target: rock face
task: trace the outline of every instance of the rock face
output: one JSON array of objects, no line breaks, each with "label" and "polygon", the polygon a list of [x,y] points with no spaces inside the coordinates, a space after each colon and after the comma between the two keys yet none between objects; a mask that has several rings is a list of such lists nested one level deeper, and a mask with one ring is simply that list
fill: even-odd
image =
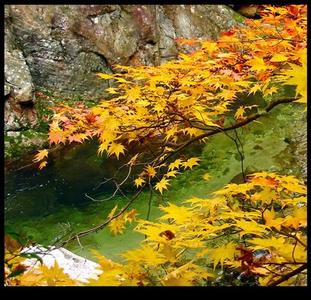
[{"label": "rock face", "polygon": [[34,88],[31,75],[21,50],[16,47],[12,36],[12,32],[9,31],[9,27],[5,26],[5,77],[4,94],[5,98],[4,111],[5,122],[4,123],[6,131],[14,131],[23,128],[35,125],[37,120],[35,111],[33,108],[34,103],[33,100],[33,90]]},{"label": "rock face", "polygon": [[35,102],[34,90],[48,91],[63,98],[79,96],[83,99],[90,98],[96,100],[106,96],[104,91],[108,83],[96,77],[96,72],[112,73],[111,66],[115,64],[136,65],[157,65],[165,61],[176,57],[178,50],[175,39],[179,37],[192,38],[216,38],[220,33],[238,24],[234,17],[236,13],[228,7],[223,5],[5,5],[5,131],[9,132],[32,129],[37,130],[35,126],[42,121],[38,117],[38,106]]},{"label": "rock face", "polygon": [[63,95],[77,94],[81,95],[102,96],[105,86],[103,82],[96,77],[95,72],[110,72],[110,66],[114,64],[148,64],[155,65],[176,56],[177,48],[174,39],[180,37],[192,38],[196,37],[207,38],[216,38],[220,31],[227,30],[236,24],[231,9],[222,5],[7,5],[6,26],[24,55],[36,88],[43,88],[56,91]]}]

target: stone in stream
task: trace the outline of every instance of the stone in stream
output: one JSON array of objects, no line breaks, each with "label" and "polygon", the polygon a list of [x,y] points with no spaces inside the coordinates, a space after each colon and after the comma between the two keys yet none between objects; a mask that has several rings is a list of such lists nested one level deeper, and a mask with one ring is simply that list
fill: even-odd
[{"label": "stone in stream", "polygon": [[[26,253],[36,253],[42,260],[44,265],[48,267],[54,266],[55,261],[64,271],[64,273],[68,274],[73,280],[77,280],[85,283],[92,278],[96,279],[98,275],[102,273],[98,268],[99,264],[77,255],[63,248],[53,249],[49,249],[39,245],[38,245],[25,248],[23,252]],[[40,265],[40,263],[37,259],[33,258],[34,259],[28,259],[23,263],[27,266],[33,266],[35,267]]]}]

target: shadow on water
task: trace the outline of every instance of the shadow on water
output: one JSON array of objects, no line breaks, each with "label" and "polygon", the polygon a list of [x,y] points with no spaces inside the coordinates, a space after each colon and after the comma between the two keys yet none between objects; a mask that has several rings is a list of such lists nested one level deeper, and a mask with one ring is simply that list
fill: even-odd
[{"label": "shadow on water", "polygon": [[[93,141],[83,145],[77,145],[68,149],[63,149],[49,164],[46,168],[41,171],[35,168],[26,168],[13,172],[7,172],[5,175],[5,199],[6,219],[12,219],[16,218],[21,219],[38,216],[44,217],[52,213],[65,206],[80,207],[87,205],[90,201],[85,195],[85,193],[93,190],[106,177],[114,173],[116,167],[111,164],[107,164],[105,159],[96,156],[97,143]],[[104,187],[107,193],[111,192],[113,188],[112,184],[108,183]]]},{"label": "shadow on water", "polygon": [[[47,167],[41,171],[34,168],[27,168],[16,171],[10,171],[5,174],[5,221],[6,229],[17,233],[44,245],[52,244],[57,237],[69,232],[78,232],[97,225],[103,222],[113,207],[118,204],[119,209],[128,201],[119,195],[108,201],[95,202],[86,197],[85,192],[99,200],[103,200],[111,195],[114,190],[114,185],[110,183],[103,185],[96,189],[104,179],[112,176],[115,172],[125,161],[125,157],[120,160],[103,158],[96,155],[97,142],[92,141],[83,145],[77,145],[57,152]],[[286,106],[282,110],[275,108],[270,115],[261,118],[259,122],[250,124],[238,131],[244,147],[245,155],[245,169],[246,173],[263,170],[295,175],[301,177],[300,169],[293,155],[292,146],[288,142],[293,137],[293,130],[301,125],[305,120],[301,118],[301,110],[296,104]],[[195,152],[189,155],[196,156],[200,155],[202,159],[200,166],[184,172],[171,182],[170,189],[164,193],[164,200],[178,203],[190,197],[206,197],[212,192],[230,182],[239,182],[241,178],[241,164],[233,141],[224,135],[219,134],[210,138],[207,144],[203,147],[196,148]],[[76,241],[68,245],[68,249],[80,255],[93,259],[89,249],[97,249],[108,257],[113,259],[120,260],[119,253],[136,246],[143,236],[133,231],[134,223],[125,230],[125,234],[118,236],[112,236],[107,227],[100,232],[81,238],[82,249]],[[149,194],[145,191],[132,205],[139,213],[139,218],[145,218],[147,214]],[[162,197],[155,195],[152,203],[151,220],[160,216],[159,204],[163,204]],[[126,191],[128,198],[134,191],[133,186],[127,186]],[[204,173],[208,173],[212,178],[208,181],[203,180]],[[120,171],[120,178],[124,178],[125,174]]]}]

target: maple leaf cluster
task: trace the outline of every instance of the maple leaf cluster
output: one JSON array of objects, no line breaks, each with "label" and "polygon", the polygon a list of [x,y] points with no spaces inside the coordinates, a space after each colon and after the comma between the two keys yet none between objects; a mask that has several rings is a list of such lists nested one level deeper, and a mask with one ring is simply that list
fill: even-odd
[{"label": "maple leaf cluster", "polygon": [[[272,107],[281,97],[281,88],[286,85],[291,86],[295,92],[294,102],[306,103],[307,96],[306,81],[307,60],[306,55],[307,5],[288,5],[284,6],[266,6],[260,11],[261,19],[245,21],[244,25],[223,33],[217,40],[179,39],[180,45],[195,46],[195,50],[180,54],[177,60],[171,60],[159,66],[114,66],[114,74],[97,74],[101,79],[115,82],[106,90],[114,98],[101,102],[93,108],[61,106],[57,107],[50,127],[49,138],[50,144],[82,143],[88,139],[97,138],[99,142],[98,154],[117,157],[125,156],[129,149],[137,151],[125,165],[129,167],[140,166],[137,174],[133,180],[134,186],[141,191],[146,185],[162,194],[169,188],[171,178],[199,164],[200,157],[187,157],[180,151],[195,141],[207,142],[206,133],[223,132],[228,124],[236,122],[232,127],[244,124],[263,108],[256,105],[236,105],[241,97],[254,94],[259,95]],[[303,270],[306,265],[306,188],[296,177],[261,172],[253,174],[244,184],[229,184],[206,198],[191,198],[182,205],[169,204],[160,208],[164,213],[157,222],[139,220],[135,230],[146,236],[141,246],[123,254],[124,263],[115,263],[97,253],[103,273],[96,279],[89,280],[89,285],[204,285],[215,280],[218,268],[238,271],[245,276],[254,277],[258,285],[291,284],[297,276],[289,276],[297,266]],[[126,223],[135,219],[136,212],[118,213],[116,206],[108,216],[110,230],[114,234],[123,233]],[[45,167],[48,150],[40,150],[34,158],[35,163],[41,162],[39,169]],[[20,276],[33,276],[31,271]],[[209,181],[209,174],[205,174],[204,179]],[[58,266],[54,266],[57,273]]]},{"label": "maple leaf cluster", "polygon": [[[283,176],[275,173],[259,172],[249,176],[247,182],[242,184],[229,184],[206,198],[192,198],[185,201],[183,205],[168,204],[160,207],[164,214],[155,222],[140,219],[134,230],[146,236],[138,248],[129,250],[122,254],[123,263],[116,263],[108,259],[98,252],[93,251],[99,262],[102,273],[96,278],[89,279],[87,285],[109,286],[148,285],[180,286],[205,285],[214,281],[217,277],[219,268],[232,270],[249,277],[255,277],[257,285],[269,285],[293,272],[297,266],[306,266],[307,258],[307,239],[306,235],[307,213],[306,186],[293,176]],[[34,270],[31,269],[16,275],[12,285],[86,285],[71,279],[56,264],[50,268],[42,266]],[[107,217],[115,218],[109,225],[112,232],[119,233],[123,228],[125,222],[134,220],[136,214],[135,209],[121,216],[116,216],[117,205]],[[22,260],[8,251],[12,245],[7,247],[6,261],[16,271],[16,265],[22,266]],[[289,276],[281,285],[293,284],[297,278]]]},{"label": "maple leaf cluster", "polygon": [[[296,102],[306,102],[306,27],[306,5],[290,5],[286,6],[266,6],[261,11],[261,20],[246,20],[244,25],[223,33],[217,40],[192,40],[178,39],[178,43],[199,46],[190,53],[180,53],[178,59],[169,61],[158,66],[128,66],[114,65],[114,74],[97,73],[100,78],[115,82],[107,91],[113,98],[102,102],[91,108],[87,108],[82,105],[75,107],[70,107],[64,104],[54,109],[56,112],[50,125],[49,140],[51,145],[76,142],[81,143],[88,139],[99,138],[98,154],[119,157],[126,154],[128,148],[137,148],[137,152],[141,151],[139,147],[154,142],[152,152],[158,157],[145,162],[158,174],[157,188],[160,192],[168,186],[166,180],[160,183],[164,167],[168,167],[169,161],[167,161],[183,142],[200,137],[209,130],[220,130],[234,118],[238,121],[246,119],[250,114],[259,109],[256,105],[248,105],[237,106],[233,104],[244,95],[259,94],[268,102],[275,98],[278,99],[280,86],[291,85],[296,89]],[[134,181],[135,187],[140,187],[156,174],[143,173]],[[47,164],[43,162],[41,169]]]}]

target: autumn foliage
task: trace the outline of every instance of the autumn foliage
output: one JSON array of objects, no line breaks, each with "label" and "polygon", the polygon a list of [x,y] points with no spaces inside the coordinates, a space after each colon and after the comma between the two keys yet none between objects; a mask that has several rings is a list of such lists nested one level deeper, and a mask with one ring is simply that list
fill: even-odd
[{"label": "autumn foliage", "polygon": [[[261,19],[245,21],[244,25],[223,33],[218,40],[187,40],[181,39],[177,41],[183,51],[176,60],[169,61],[158,66],[125,66],[115,65],[113,74],[98,73],[99,77],[110,82],[112,86],[105,90],[111,95],[111,100],[104,100],[92,108],[61,106],[57,107],[50,127],[49,136],[50,145],[72,143],[97,138],[99,142],[98,154],[117,157],[126,156],[128,148],[137,149],[137,153],[128,158],[126,168],[138,167],[137,176],[128,177],[139,192],[148,187],[162,194],[170,185],[170,180],[183,170],[192,168],[200,163],[200,158],[181,155],[181,151],[195,142],[208,142],[208,137],[246,125],[267,113],[277,105],[290,102],[306,103],[307,96],[306,83],[306,5],[290,5],[286,6],[266,6],[260,13]],[[288,285],[297,281],[297,275],[306,269],[306,187],[294,177],[272,173],[261,172],[253,174],[242,184],[229,184],[203,199],[193,198],[178,206],[169,203],[161,208],[164,213],[157,222],[140,219],[135,230],[146,237],[139,248],[125,252],[123,264],[110,261],[101,254],[96,253],[103,272],[98,279],[89,281],[88,285],[213,285],[220,269],[224,271],[233,270],[246,278],[254,278],[257,285]],[[15,279],[21,285],[57,285],[55,274],[41,268],[37,273],[25,272]],[[116,206],[107,218],[107,224],[115,235],[122,232],[126,223],[135,220],[136,212],[132,211],[117,214]],[[241,104],[241,99],[253,94],[261,95],[264,100],[264,106]],[[33,161],[42,169],[46,166],[48,150],[40,150]],[[293,86],[294,96],[287,96],[284,92],[284,86]],[[142,146],[152,144],[152,151],[141,152]],[[67,284],[82,285],[63,278]]]}]

